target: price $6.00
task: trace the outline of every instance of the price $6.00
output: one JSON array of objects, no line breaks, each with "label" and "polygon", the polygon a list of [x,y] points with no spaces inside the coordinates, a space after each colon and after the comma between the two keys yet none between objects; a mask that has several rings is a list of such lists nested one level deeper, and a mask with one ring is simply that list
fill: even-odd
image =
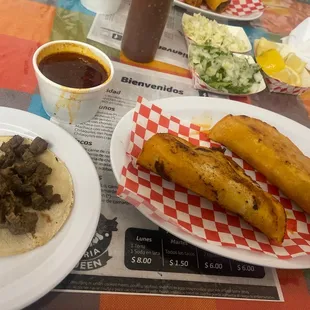
[{"label": "price $6.00", "polygon": [[246,265],[238,264],[237,266],[237,270],[242,272],[243,271],[253,272],[255,271],[255,267],[251,265]]},{"label": "price $6.00", "polygon": [[223,264],[221,263],[215,263],[205,262],[205,269],[213,269],[222,270],[223,268]]}]

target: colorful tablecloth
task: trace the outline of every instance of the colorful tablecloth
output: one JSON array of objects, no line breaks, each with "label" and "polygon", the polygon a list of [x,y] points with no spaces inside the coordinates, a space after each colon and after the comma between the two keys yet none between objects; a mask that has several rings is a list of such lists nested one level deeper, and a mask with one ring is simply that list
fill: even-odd
[{"label": "colorful tablecloth", "polygon": [[[37,47],[50,40],[69,39],[82,41],[90,43],[98,47],[109,55],[114,60],[133,65],[138,65],[129,61],[118,51],[87,39],[87,35],[94,18],[95,14],[85,9],[78,0],[0,0],[0,105],[29,111],[43,117],[48,118],[43,109],[32,65],[32,56]],[[142,296],[105,294],[84,294],[50,293],[28,309],[124,309],[196,309],[221,310],[248,309],[257,310],[263,307],[267,310],[276,309],[310,309],[310,271],[292,271],[278,270],[278,275],[285,299],[284,303],[268,302],[242,301],[190,298]],[[277,0],[263,0],[266,8],[264,13],[260,19],[250,22],[229,22],[229,24],[243,26],[251,41],[263,36],[271,40],[278,41],[303,20],[310,15],[310,8],[309,1]],[[265,91],[261,93],[247,98],[239,98],[238,100],[268,109],[284,115],[310,127],[310,92],[304,94],[300,97],[276,94]],[[143,66],[156,70],[182,76],[189,77],[189,71],[158,62]]]}]

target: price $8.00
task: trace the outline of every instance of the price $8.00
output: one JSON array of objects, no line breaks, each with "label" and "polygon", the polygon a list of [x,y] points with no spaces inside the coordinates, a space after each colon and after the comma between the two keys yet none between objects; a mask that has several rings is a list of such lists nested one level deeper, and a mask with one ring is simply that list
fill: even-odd
[{"label": "price $8.00", "polygon": [[144,257],[139,257],[133,256],[131,259],[131,263],[142,264],[146,264],[148,265],[152,263],[152,258]]}]

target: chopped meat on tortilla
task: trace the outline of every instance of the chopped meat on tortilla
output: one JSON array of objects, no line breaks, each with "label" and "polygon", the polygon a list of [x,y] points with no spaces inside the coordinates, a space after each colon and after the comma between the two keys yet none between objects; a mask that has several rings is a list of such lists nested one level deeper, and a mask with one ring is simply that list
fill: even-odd
[{"label": "chopped meat on tortilla", "polygon": [[36,170],[27,181],[27,183],[31,184],[36,187],[41,187],[45,185],[47,181],[47,177],[52,171],[53,170],[43,163],[40,162],[37,167]]},{"label": "chopped meat on tortilla", "polygon": [[27,150],[29,149],[29,145],[27,144],[22,144],[20,145],[16,148],[14,150],[16,156],[20,158],[21,158],[26,151]]},{"label": "chopped meat on tortilla", "polygon": [[4,169],[9,167],[13,165],[15,161],[16,157],[13,151],[11,150],[10,150],[6,152],[4,156],[4,161],[1,166],[1,169]]},{"label": "chopped meat on tortilla", "polygon": [[12,175],[10,178],[9,177],[11,187],[13,191],[17,191],[19,192],[21,187],[23,184],[22,180],[21,180],[17,174]]},{"label": "chopped meat on tortilla", "polygon": [[14,166],[14,170],[16,171],[19,176],[31,176],[36,170],[39,164],[34,158],[32,158],[20,163],[16,163]]},{"label": "chopped meat on tortilla", "polygon": [[36,192],[36,188],[33,185],[29,184],[23,184],[19,187],[18,192],[18,194],[25,195],[30,194]]},{"label": "chopped meat on tortilla", "polygon": [[6,153],[13,149],[17,148],[17,147],[23,143],[24,139],[18,135],[14,135],[8,142],[2,144],[0,148],[0,150]]},{"label": "chopped meat on tortilla", "polygon": [[51,200],[53,196],[53,186],[51,185],[45,185],[45,186],[38,188],[38,193],[39,193],[47,200]]},{"label": "chopped meat on tortilla", "polygon": [[4,154],[0,156],[0,168],[1,168],[5,160],[5,155]]},{"label": "chopped meat on tortilla", "polygon": [[12,234],[16,235],[28,233],[34,233],[35,231],[36,224],[38,220],[38,216],[36,213],[32,212],[23,212],[16,215],[13,212],[6,216],[7,223],[7,227]]},{"label": "chopped meat on tortilla", "polygon": [[62,202],[61,196],[58,194],[53,194],[53,192],[50,193],[52,194],[48,193],[48,198],[41,195],[37,193],[33,193],[31,196],[31,205],[34,210],[42,211],[43,210],[50,209],[50,208],[53,204],[57,204]]},{"label": "chopped meat on tortilla", "polygon": [[47,151],[48,144],[45,140],[39,137],[36,137],[32,142],[30,145],[30,150],[34,155],[38,155],[43,153],[46,149]]},{"label": "chopped meat on tortilla", "polygon": [[50,202],[52,202],[52,204],[57,204],[62,202],[63,201],[60,195],[58,194],[53,194],[52,199],[51,197]]},{"label": "chopped meat on tortilla", "polygon": [[0,197],[2,197],[7,193],[8,189],[8,185],[5,178],[0,174]]},{"label": "chopped meat on tortilla", "polygon": [[6,217],[5,219],[6,209],[1,199],[0,202],[0,225],[5,223]]},{"label": "chopped meat on tortilla", "polygon": [[34,159],[34,154],[28,149],[30,148],[27,148],[22,155],[22,159],[25,161]]},{"label": "chopped meat on tortilla", "polygon": [[35,210],[41,210],[46,209],[45,204],[45,199],[40,195],[35,192],[31,196],[32,204],[32,208]]},{"label": "chopped meat on tortilla", "polygon": [[52,169],[46,165],[44,163],[40,162],[36,170],[36,173],[43,175],[50,175],[52,173]]},{"label": "chopped meat on tortilla", "polygon": [[7,228],[13,234],[17,234],[34,233],[38,219],[38,215],[34,212],[27,212],[31,208],[37,211],[49,209],[55,204],[62,202],[62,197],[58,194],[53,192],[53,185],[47,185],[48,176],[52,173],[52,169],[35,157],[41,154],[46,150],[48,145],[46,141],[38,137],[34,139],[30,145],[23,143],[24,139],[19,136],[15,136],[7,142],[2,144],[0,148],[0,228]]},{"label": "chopped meat on tortilla", "polygon": [[31,207],[32,200],[31,199],[31,195],[26,195],[19,197],[21,201],[25,207]]}]

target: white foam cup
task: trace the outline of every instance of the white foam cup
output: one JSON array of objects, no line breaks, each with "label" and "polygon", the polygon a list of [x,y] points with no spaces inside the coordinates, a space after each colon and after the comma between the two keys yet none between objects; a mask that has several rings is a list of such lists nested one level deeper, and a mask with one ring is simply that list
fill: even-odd
[{"label": "white foam cup", "polygon": [[[33,65],[35,72],[44,109],[49,116],[54,118],[60,122],[74,124],[82,123],[88,121],[94,117],[98,110],[107,87],[114,75],[114,69],[111,61],[107,55],[97,48],[91,45],[77,41],[65,40],[47,42],[37,49],[33,57]],[[43,75],[38,66],[38,65],[43,58],[49,55],[60,52],[72,52],[81,54],[92,58],[99,62],[104,67],[108,74],[108,79],[101,84],[91,88],[72,88],[61,85],[54,82]]]},{"label": "white foam cup", "polygon": [[95,13],[106,14],[115,14],[118,10],[120,6],[121,2],[121,0],[81,0],[82,5],[89,10],[95,12]]}]

